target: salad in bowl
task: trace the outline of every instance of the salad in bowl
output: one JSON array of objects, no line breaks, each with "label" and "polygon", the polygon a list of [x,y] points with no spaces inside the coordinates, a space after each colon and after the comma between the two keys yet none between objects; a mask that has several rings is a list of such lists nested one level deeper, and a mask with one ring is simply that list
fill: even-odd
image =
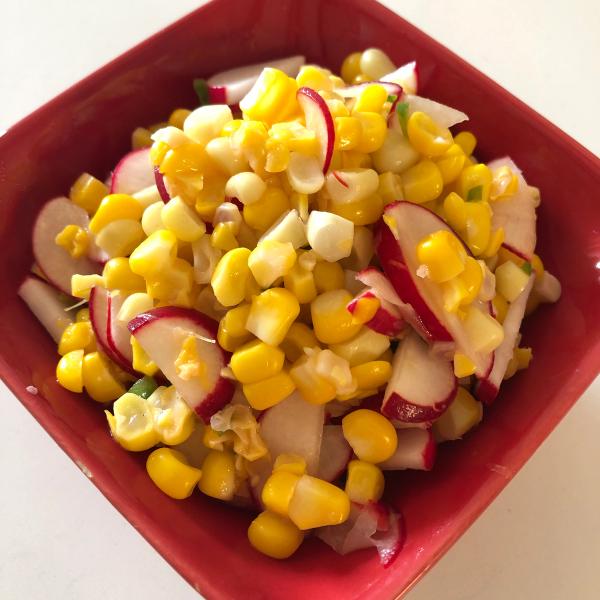
[{"label": "salad in bowl", "polygon": [[147,453],[147,474],[164,493],[177,501],[198,493],[258,512],[248,529],[248,541],[260,552],[279,560],[292,556],[307,535],[315,535],[341,554],[374,546],[388,565],[402,548],[405,530],[401,512],[383,499],[387,471],[434,468],[437,444],[461,438],[481,421],[485,407],[496,399],[503,381],[529,366],[534,352],[521,344],[521,322],[541,304],[559,300],[561,287],[535,252],[538,191],[508,156],[485,163],[477,161],[476,136],[465,127],[467,114],[419,95],[418,64],[396,65],[380,50],[373,48],[347,56],[338,75],[296,56],[231,70],[194,83],[201,105],[193,111],[177,107],[165,122],[134,130],[131,149],[109,175],[82,173],[65,196],[49,199],[36,218],[31,241],[36,262],[18,292],[58,345],[57,382],[103,405],[111,437],[127,451]]}]

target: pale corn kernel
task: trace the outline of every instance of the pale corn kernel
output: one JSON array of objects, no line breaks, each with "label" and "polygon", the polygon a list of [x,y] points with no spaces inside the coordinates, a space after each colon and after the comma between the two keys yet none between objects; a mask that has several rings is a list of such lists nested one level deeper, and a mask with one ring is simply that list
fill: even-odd
[{"label": "pale corn kernel", "polygon": [[69,196],[73,203],[85,209],[91,215],[95,213],[103,198],[109,194],[109,188],[101,181],[87,173],[82,173],[75,182],[70,189]]},{"label": "pale corn kernel", "polygon": [[71,279],[71,295],[77,298],[89,299],[91,289],[95,286],[104,286],[104,280],[102,276],[96,274],[88,275],[84,275],[74,274]]},{"label": "pale corn kernel", "polygon": [[266,184],[256,173],[250,172],[240,172],[230,177],[225,186],[225,192],[228,197],[237,198],[243,205],[250,205],[260,200],[267,188]]},{"label": "pale corn kernel", "polygon": [[268,185],[266,191],[257,202],[245,206],[243,212],[243,217],[246,224],[250,227],[261,232],[269,229],[285,212],[289,211],[290,207],[287,194],[280,188]]},{"label": "pale corn kernel", "polygon": [[195,211],[178,196],[176,196],[163,206],[161,214],[161,221],[168,230],[172,231],[179,240],[186,242],[195,242],[203,236],[206,230],[206,226]]},{"label": "pale corn kernel", "polygon": [[89,224],[89,228],[92,233],[97,234],[107,225],[113,221],[118,220],[131,220],[138,221],[142,218],[143,208],[139,201],[127,194],[110,194],[102,200]]},{"label": "pale corn kernel", "polygon": [[239,246],[238,242],[235,236],[235,224],[232,222],[222,222],[216,224],[210,236],[210,242],[213,248],[226,252]]},{"label": "pale corn kernel", "polygon": [[231,109],[226,105],[205,105],[196,109],[187,116],[183,123],[183,130],[185,134],[198,143],[204,146],[211,140],[219,136],[224,126],[233,119]]},{"label": "pale corn kernel", "polygon": [[161,218],[162,210],[164,206],[164,202],[161,200],[149,205],[143,212],[141,221],[142,227],[146,236],[149,236],[157,231],[165,228]]},{"label": "pale corn kernel", "polygon": [[265,343],[276,346],[283,341],[291,325],[300,312],[299,302],[293,294],[287,290],[279,288],[273,288],[265,291],[253,298],[246,326],[248,330]]},{"label": "pale corn kernel", "polygon": [[296,253],[291,242],[282,242],[272,239],[268,239],[259,242],[255,249],[251,253],[248,260],[248,265],[257,283],[263,288],[270,287],[277,278],[287,275],[296,262]]},{"label": "pale corn kernel", "polygon": [[323,174],[322,167],[316,156],[309,156],[296,152],[292,152],[289,158],[289,162],[286,171],[288,181],[295,192],[306,194],[313,194],[320,190],[324,183],[325,179]]},{"label": "pale corn kernel", "polygon": [[55,243],[59,246],[63,247],[69,254],[72,258],[80,258],[86,253],[90,243],[89,234],[82,228],[76,225],[71,224],[66,226],[61,232],[56,235],[55,239]]},{"label": "pale corn kernel", "polygon": [[154,304],[153,299],[146,293],[137,292],[128,296],[123,302],[117,316],[118,320],[123,323],[127,323],[133,319],[136,316],[153,308]]},{"label": "pale corn kernel", "polygon": [[142,226],[139,221],[130,219],[119,219],[111,222],[104,226],[95,236],[95,243],[100,248],[110,257],[125,257],[130,255],[140,243],[144,240],[145,236]]},{"label": "pale corn kernel", "polygon": [[219,261],[215,269],[211,279],[211,285],[214,293],[218,301],[224,306],[234,306],[243,301],[245,296],[247,283],[250,273],[248,265],[248,261],[251,251],[246,248],[236,248],[226,253]]}]

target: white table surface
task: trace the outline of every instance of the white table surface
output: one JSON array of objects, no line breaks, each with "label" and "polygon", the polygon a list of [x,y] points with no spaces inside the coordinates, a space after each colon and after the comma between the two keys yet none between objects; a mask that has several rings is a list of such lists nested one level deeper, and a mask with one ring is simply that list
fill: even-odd
[{"label": "white table surface", "polygon": [[[0,513],[0,599],[122,600],[131,598],[193,600],[199,597],[98,492],[2,384],[0,391],[0,471],[2,475]],[[530,600],[593,600],[600,595],[600,434],[600,382],[598,378],[543,446],[479,520],[408,596],[409,600]],[[449,2],[445,0],[387,0],[388,5],[459,54],[550,119],[595,153],[600,155],[600,66],[600,4],[593,0],[503,0]],[[111,58],[201,3],[196,1],[108,0],[96,3],[71,0],[4,2],[0,43],[0,129],[5,128]]]}]

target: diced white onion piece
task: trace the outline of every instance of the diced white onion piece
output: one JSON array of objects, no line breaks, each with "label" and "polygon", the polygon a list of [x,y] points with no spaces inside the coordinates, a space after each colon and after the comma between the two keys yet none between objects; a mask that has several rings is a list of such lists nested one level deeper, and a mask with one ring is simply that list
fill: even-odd
[{"label": "diced white onion piece", "polygon": [[282,242],[291,242],[293,246],[296,250],[307,244],[306,231],[306,226],[298,214],[297,210],[293,209],[288,212],[283,214],[263,235],[259,240],[274,240]]},{"label": "diced white onion piece", "polygon": [[350,255],[352,249],[354,234],[354,224],[349,220],[329,212],[317,211],[312,211],[307,222],[307,238],[309,243],[316,253],[325,260],[331,262],[335,262]]}]

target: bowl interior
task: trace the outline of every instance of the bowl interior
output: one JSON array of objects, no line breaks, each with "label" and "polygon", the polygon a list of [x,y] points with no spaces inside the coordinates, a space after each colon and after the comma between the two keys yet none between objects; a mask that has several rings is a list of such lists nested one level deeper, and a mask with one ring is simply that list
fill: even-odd
[{"label": "bowl interior", "polygon": [[[0,263],[7,290],[2,299],[0,374],[23,403],[73,459],[90,471],[92,480],[107,497],[192,585],[209,598],[278,598],[284,588],[289,599],[316,594],[330,598],[389,598],[402,592],[424,573],[474,520],[531,455],[598,372],[600,361],[600,333],[594,320],[600,301],[600,220],[595,195],[600,187],[600,162],[549,123],[441,46],[372,0],[301,1],[285,0],[217,0],[184,18],[79,83],[0,137],[0,236],[3,248]],[[65,192],[82,170],[103,178],[128,148],[130,133],[135,127],[164,119],[175,106],[195,106],[191,80],[229,67],[300,52],[310,60],[337,70],[346,53],[376,45],[386,51],[398,65],[414,59],[419,62],[421,93],[466,111],[479,142],[476,154],[481,161],[509,154],[523,170],[528,182],[541,188],[542,205],[539,210],[539,251],[547,267],[562,280],[563,297],[557,305],[542,308],[526,323],[523,342],[534,347],[532,368],[508,382],[481,426],[461,442],[444,445],[432,473],[401,473],[391,479],[386,494],[405,514],[408,532],[406,547],[390,568],[382,569],[374,552],[362,551],[342,558],[316,540],[308,540],[294,558],[282,564],[253,552],[245,538],[250,515],[197,495],[183,502],[171,501],[155,488],[144,471],[144,456],[126,453],[110,439],[101,406],[61,389],[55,382],[56,347],[16,295],[16,288],[32,263],[30,232],[35,215],[45,200]],[[41,392],[35,397],[24,388],[33,383]]]}]

